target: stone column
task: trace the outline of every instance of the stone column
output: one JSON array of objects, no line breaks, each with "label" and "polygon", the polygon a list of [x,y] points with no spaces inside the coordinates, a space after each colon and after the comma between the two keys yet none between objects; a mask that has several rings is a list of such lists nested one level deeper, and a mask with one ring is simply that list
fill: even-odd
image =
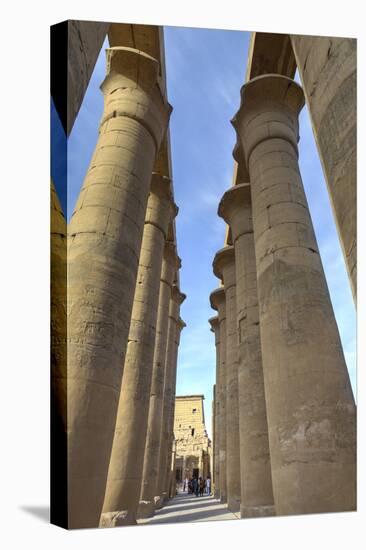
[{"label": "stone column", "polygon": [[237,322],[238,332],[238,365],[239,411],[240,459],[241,477],[241,517],[250,517],[274,515],[274,507],[268,437],[268,432],[263,375],[258,305],[256,264],[254,244],[250,185],[245,183],[234,186],[224,194],[219,206],[219,214],[230,226],[235,253]]},{"label": "stone column", "polygon": [[235,254],[233,246],[227,246],[216,253],[213,263],[214,274],[223,281],[225,294],[226,306],[226,427],[226,442],[227,500],[228,508],[232,511],[239,511],[241,498],[240,472],[239,424],[238,381],[238,338],[236,320],[236,287],[235,264]]},{"label": "stone column", "polygon": [[226,447],[227,443],[226,430],[226,413],[227,403],[226,380],[226,303],[224,287],[220,287],[211,293],[210,298],[210,303],[212,308],[218,311],[220,342],[220,354],[218,378],[216,378],[217,392],[217,397],[220,404],[220,410],[217,429],[218,433],[218,441],[219,445],[218,454],[219,480],[219,487],[220,501],[224,503],[227,502]]},{"label": "stone column", "polygon": [[119,398],[126,345],[128,336],[147,201],[153,164],[167,125],[171,109],[157,84],[159,68],[157,61],[144,53],[130,48],[112,48],[107,51],[107,76],[101,87],[105,97],[105,106],[100,128],[100,136],[73,215],[69,225],[68,248],[68,384],[69,528],[98,527],[102,508]]},{"label": "stone column", "polygon": [[167,489],[168,451],[170,443],[170,418],[172,403],[172,397],[175,397],[175,373],[177,366],[176,339],[176,333],[178,329],[180,306],[186,298],[185,294],[181,293],[176,285],[173,285],[169,307],[169,315],[165,366],[164,385],[163,402],[162,423],[159,448],[158,471],[158,481],[156,494],[159,498],[156,504],[159,508],[167,497]]},{"label": "stone column", "polygon": [[[211,486],[215,488],[216,478],[216,439],[215,435],[216,431],[216,386],[214,383],[213,388],[212,411],[211,417],[212,425],[212,431],[213,435],[212,440],[212,451],[210,456],[210,464]],[[212,465],[211,463],[212,459]]]},{"label": "stone column", "polygon": [[220,390],[219,386],[220,380],[220,325],[219,316],[208,319],[211,326],[211,330],[215,335],[216,359],[216,384],[214,387],[214,404],[213,427],[214,425],[213,434],[213,466],[214,488],[214,492],[215,498],[220,498],[220,466],[219,459],[220,437],[219,428],[220,422],[219,418],[220,414]]},{"label": "stone column", "polygon": [[173,446],[175,446],[174,427],[175,402],[176,392],[176,386],[177,364],[178,352],[180,341],[181,333],[183,329],[186,325],[184,321],[179,317],[177,321],[177,325],[175,333],[174,350],[174,358],[173,363],[176,367],[173,369],[172,386],[171,401],[169,411],[168,427],[169,437],[168,457],[167,462],[168,472],[166,484],[166,491],[170,497],[169,488],[171,485],[171,479],[173,474],[175,477],[175,466],[172,471],[172,456]]},{"label": "stone column", "polygon": [[65,217],[61,207],[53,181],[51,179],[51,202],[50,206],[51,238],[51,261],[50,266],[51,284],[50,288],[51,338],[51,405],[50,409],[51,423],[51,522],[63,527],[68,528],[67,475],[67,310],[66,304],[67,292],[67,248],[66,244],[67,226]]},{"label": "stone column", "polygon": [[204,477],[204,467],[203,454],[203,450],[201,450],[199,457],[198,463],[199,477]]},{"label": "stone column", "polygon": [[139,508],[138,513],[139,517],[149,517],[154,514],[158,477],[160,439],[162,422],[165,363],[167,344],[169,306],[174,278],[179,265],[179,259],[176,254],[174,242],[166,241],[160,284],[159,303],[152,378],[148,416],[148,426],[147,430],[142,482]]},{"label": "stone column", "polygon": [[356,299],[357,287],[357,249],[356,245],[357,215],[356,194],[357,196],[356,133],[357,119],[356,106],[357,70],[356,39],[344,38],[291,35],[291,41],[301,79],[312,124],[315,139],[322,163],[324,173],[327,184],[354,297]]},{"label": "stone column", "polygon": [[275,506],[278,515],[343,511],[355,509],[356,474],[355,465],[355,405],[341,344],[298,166],[298,115],[304,103],[302,88],[289,78],[277,75],[265,75],[249,81],[242,89],[242,105],[233,122],[241,138],[250,175],[253,215],[263,367]]},{"label": "stone column", "polygon": [[147,427],[155,341],[155,334],[163,253],[169,224],[177,213],[177,209],[172,199],[170,179],[153,172],[144,230],[127,348],[116,424],[102,515],[100,525],[104,527],[132,524],[136,523],[136,515],[140,494]]},{"label": "stone column", "polygon": [[174,497],[176,493],[176,482],[175,478],[176,458],[176,443],[174,439],[172,447],[171,460],[171,472],[169,489],[169,493],[170,499]]}]

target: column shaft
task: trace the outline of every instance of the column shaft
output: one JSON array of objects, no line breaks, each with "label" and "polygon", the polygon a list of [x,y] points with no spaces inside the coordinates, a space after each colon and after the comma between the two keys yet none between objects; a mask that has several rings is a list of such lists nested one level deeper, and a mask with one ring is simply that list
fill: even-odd
[{"label": "column shaft", "polygon": [[227,401],[226,384],[226,316],[220,322],[220,332],[221,336],[220,347],[220,371],[218,385],[218,397],[220,404],[220,410],[218,426],[219,456],[219,468],[220,476],[219,485],[220,501],[225,503],[227,500],[227,479],[226,456],[227,441],[226,422]]},{"label": "column shaft", "polygon": [[241,475],[241,505],[240,509],[242,517],[252,517],[268,515],[274,515],[274,507],[268,437],[268,431],[262,362],[256,273],[256,266],[252,220],[251,195],[249,183],[234,186],[224,194],[219,207],[219,214],[230,225],[235,252],[237,321],[238,331],[238,364],[240,459]]},{"label": "column shaft", "polygon": [[157,327],[156,333],[152,380],[149,405],[148,422],[144,460],[143,474],[140,498],[139,517],[148,517],[153,515],[155,507],[155,497],[157,497],[157,490],[159,459],[159,454],[163,407],[163,397],[168,324],[169,303],[171,298],[172,285],[178,265],[178,261],[174,245],[167,241],[166,246],[166,255],[163,262],[160,285]]},{"label": "column shaft", "polygon": [[170,498],[174,497],[176,493],[176,482],[175,478],[176,460],[176,447],[175,442],[174,440],[173,444],[171,456],[171,472],[170,481],[169,494]]},{"label": "column shaft", "polygon": [[67,309],[66,305],[67,293],[67,226],[65,217],[61,207],[53,181],[51,181],[51,210],[50,214],[51,226],[51,285],[50,289],[51,307],[51,403],[50,411],[51,421],[51,522],[64,528],[68,528],[67,475]]},{"label": "column shaft", "polygon": [[169,309],[169,314],[165,368],[162,421],[160,440],[158,464],[158,476],[157,489],[156,493],[159,498],[156,506],[161,506],[164,500],[168,497],[166,484],[167,480],[168,459],[170,440],[170,416],[173,398],[175,397],[175,384],[177,364],[177,350],[176,341],[179,319],[180,306],[186,296],[180,293],[178,287],[173,286]]},{"label": "column shaft", "polygon": [[301,88],[293,80],[277,75],[268,75],[253,79],[242,88],[242,105],[235,121],[245,151],[251,182],[262,352],[274,497],[277,514],[281,515],[354,510],[356,485],[355,456],[355,405],[336,323],[310,216],[298,165],[298,114],[304,102]]},{"label": "column shaft", "polygon": [[214,387],[214,396],[213,419],[213,467],[214,489],[214,494],[216,498],[220,498],[220,463],[219,459],[220,439],[219,425],[220,407],[220,326],[219,317],[214,317],[209,320],[211,326],[211,330],[215,335],[216,359],[216,383]]},{"label": "column shaft", "polygon": [[141,52],[128,48],[112,48],[107,51],[108,74],[102,85],[105,101],[99,139],[73,215],[69,225],[68,244],[68,444],[69,468],[68,472],[69,526],[73,528],[98,526],[104,495],[119,398],[125,352],[127,341],[148,195],[154,158],[166,128],[171,109],[164,99],[157,84],[159,62]]},{"label": "column shaft", "polygon": [[214,487],[214,492],[219,499],[219,494],[216,488],[216,480],[218,481],[219,476],[218,473],[218,467],[216,459],[217,457],[217,416],[216,393],[216,384],[213,387],[212,413],[212,431],[213,435],[212,440],[212,461],[211,482],[213,489]]},{"label": "column shaft", "polygon": [[180,340],[181,332],[186,325],[183,320],[179,317],[177,324],[177,328],[175,332],[174,355],[173,363],[175,367],[173,371],[171,401],[169,410],[168,427],[168,432],[169,434],[168,439],[170,443],[168,449],[168,456],[167,465],[168,471],[166,485],[167,494],[171,497],[172,495],[170,489],[172,485],[172,479],[175,480],[175,465],[172,466],[172,458],[173,448],[175,448],[174,425],[175,404],[176,390],[177,364],[178,352]]},{"label": "column shaft", "polygon": [[164,245],[169,224],[176,213],[176,208],[171,198],[170,179],[153,173],[144,230],[128,341],[116,424],[102,515],[100,525],[104,527],[131,524],[135,524],[141,486],[151,383],[152,376],[157,314]]},{"label": "column shaft", "polygon": [[[214,260],[214,273],[224,281],[224,287],[211,295],[211,303],[214,307],[216,299],[220,323],[220,356],[222,352],[220,382],[220,424],[220,471],[222,482],[220,489],[221,500],[228,503],[228,507],[233,511],[239,510],[240,504],[240,458],[238,442],[239,438],[238,398],[237,345],[235,290],[235,260],[233,247],[227,247],[217,253]],[[224,303],[222,297],[222,292],[224,296]]]},{"label": "column shaft", "polygon": [[354,297],[356,299],[357,287],[357,249],[356,245],[357,217],[356,195],[357,191],[356,148],[357,144],[356,133],[357,118],[356,107],[357,70],[356,47],[356,39],[346,38],[303,36],[291,35],[291,41],[303,87],[315,137],[325,176]]},{"label": "column shaft", "polygon": [[[227,323],[226,328],[227,332],[226,369],[226,396],[227,400],[226,417],[227,449],[227,498],[228,508],[233,511],[238,511],[240,508],[241,493],[240,474],[240,449],[238,444],[239,440],[239,413],[238,390],[238,366],[237,343],[238,338],[236,320],[236,286],[230,280],[225,286],[225,280],[224,278],[227,312]],[[235,276],[235,264],[230,275]],[[227,276],[225,272],[224,276],[227,281]]]}]

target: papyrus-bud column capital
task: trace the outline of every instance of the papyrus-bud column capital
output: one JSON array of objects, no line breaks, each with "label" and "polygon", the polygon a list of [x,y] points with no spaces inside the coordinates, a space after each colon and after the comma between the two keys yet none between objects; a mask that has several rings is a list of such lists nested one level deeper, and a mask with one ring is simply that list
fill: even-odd
[{"label": "papyrus-bud column capital", "polygon": [[219,426],[220,404],[219,384],[220,374],[220,328],[219,317],[216,316],[209,319],[211,330],[215,336],[216,358],[216,384],[214,387],[213,428],[213,459],[214,493],[216,498],[220,498],[220,493],[219,489],[220,485],[219,451]]},{"label": "papyrus-bud column capital", "polygon": [[108,69],[106,78],[101,87],[104,94],[104,109],[98,142],[93,156],[69,226],[68,237],[68,429],[68,468],[69,528],[98,527],[102,508],[119,398],[123,366],[131,315],[146,208],[152,170],[157,151],[167,126],[171,109],[158,85],[159,64],[156,59],[132,48],[112,48],[107,50]]},{"label": "papyrus-bud column capital", "polygon": [[277,515],[355,510],[355,406],[341,344],[298,166],[298,115],[305,102],[301,87],[289,78],[278,75],[265,75],[252,80],[243,86],[241,93],[241,107],[234,120],[234,124],[241,138],[249,170],[251,183],[262,353],[274,497]]},{"label": "papyrus-bud column capital", "polygon": [[224,287],[220,287],[211,293],[210,298],[211,307],[218,312],[219,329],[220,337],[220,348],[218,373],[216,375],[216,396],[219,402],[219,415],[217,424],[218,442],[218,454],[219,484],[218,489],[221,502],[227,502],[226,473],[226,405],[227,401],[226,396],[226,301]]},{"label": "papyrus-bud column capital", "polygon": [[153,172],[147,207],[135,293],[120,397],[102,516],[100,524],[102,527],[135,524],[141,486],[151,382],[152,374],[158,302],[163,253],[169,224],[177,213],[177,208],[172,199],[170,179]]},{"label": "papyrus-bud column capital", "polygon": [[172,287],[177,270],[180,266],[180,260],[177,255],[174,242],[166,241],[164,251],[164,255],[161,274],[157,325],[153,365],[153,369],[148,418],[148,424],[146,440],[140,502],[138,513],[139,517],[150,517],[154,512],[157,494],[160,440],[162,423],[165,366],[167,343],[169,305],[171,297]]},{"label": "papyrus-bud column capital", "polygon": [[241,499],[240,472],[239,428],[238,391],[238,366],[237,343],[236,308],[236,284],[235,261],[235,252],[233,246],[227,246],[216,253],[213,263],[214,274],[223,281],[226,301],[226,414],[226,438],[227,500],[228,508],[233,511],[239,511]]},{"label": "papyrus-bud column capital", "polygon": [[269,515],[274,515],[274,507],[268,437],[268,432],[262,363],[257,290],[257,282],[252,217],[251,194],[250,184],[244,183],[231,187],[223,196],[220,203],[218,213],[230,226],[235,253],[236,279],[236,295],[238,338],[239,429],[240,442],[241,492],[241,517],[251,517]]}]

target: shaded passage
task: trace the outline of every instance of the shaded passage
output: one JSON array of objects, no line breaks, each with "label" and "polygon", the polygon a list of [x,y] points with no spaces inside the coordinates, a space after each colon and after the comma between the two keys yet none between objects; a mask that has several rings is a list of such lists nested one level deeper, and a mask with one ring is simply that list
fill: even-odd
[{"label": "shaded passage", "polygon": [[138,520],[138,524],[157,524],[166,523],[189,522],[196,522],[218,520],[230,520],[239,519],[241,515],[229,511],[226,504],[222,503],[217,499],[212,496],[197,497],[193,495],[181,492],[169,502],[169,504],[156,512],[154,517]]}]

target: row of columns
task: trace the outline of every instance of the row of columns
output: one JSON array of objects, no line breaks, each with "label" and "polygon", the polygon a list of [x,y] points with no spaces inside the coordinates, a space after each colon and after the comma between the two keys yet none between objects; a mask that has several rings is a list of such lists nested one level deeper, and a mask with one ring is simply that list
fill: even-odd
[{"label": "row of columns", "polygon": [[356,409],[340,339],[299,169],[297,144],[299,140],[298,116],[304,104],[303,90],[295,81],[283,76],[272,74],[253,78],[242,87],[240,109],[232,121],[239,139],[234,153],[242,165],[243,181],[225,192],[217,211],[230,227],[232,244],[217,252],[212,269],[223,285],[211,294],[211,305],[219,314],[210,322],[219,343],[216,384],[217,437],[215,444],[219,458],[215,492],[232,511],[240,510],[242,517],[297,514],[354,510],[356,505]]},{"label": "row of columns", "polygon": [[142,51],[125,47],[114,47],[107,50],[107,75],[101,86],[104,97],[104,108],[97,144],[69,226],[68,241],[68,343],[67,406],[68,458],[68,527],[73,528],[134,524],[138,515],[154,514],[155,505],[167,497],[170,472],[171,450],[166,442],[172,442],[176,368],[180,332],[184,325],[178,312],[184,297],[177,284],[180,264],[175,243],[170,240],[168,229],[178,211],[173,199],[169,178],[153,170],[168,125],[171,108],[161,88],[158,61]]}]

